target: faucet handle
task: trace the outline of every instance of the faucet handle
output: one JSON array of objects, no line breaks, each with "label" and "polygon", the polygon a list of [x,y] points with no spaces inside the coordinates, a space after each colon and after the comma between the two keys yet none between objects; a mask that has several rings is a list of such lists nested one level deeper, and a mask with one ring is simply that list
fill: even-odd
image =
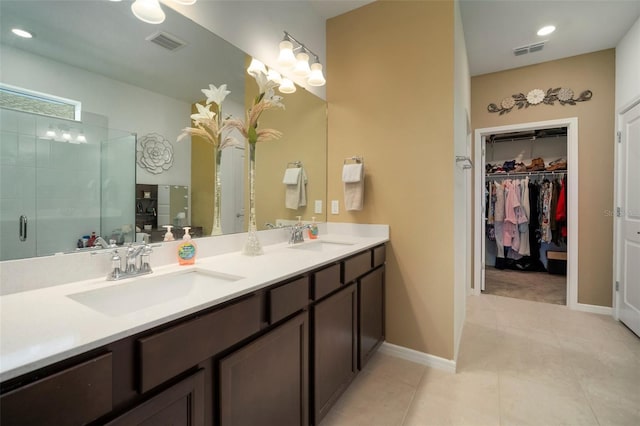
[{"label": "faucet handle", "polygon": [[121,258],[117,249],[114,249],[112,253],[111,262],[111,271],[107,277],[108,280],[118,280],[122,274],[121,269]]}]

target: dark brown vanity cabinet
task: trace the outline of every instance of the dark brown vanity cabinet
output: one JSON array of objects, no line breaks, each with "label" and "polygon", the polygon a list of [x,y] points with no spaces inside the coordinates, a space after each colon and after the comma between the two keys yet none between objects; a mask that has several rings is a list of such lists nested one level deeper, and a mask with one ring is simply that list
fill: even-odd
[{"label": "dark brown vanity cabinet", "polygon": [[357,372],[356,358],[357,352],[357,323],[356,312],[357,308],[356,287],[353,283],[312,306],[312,330],[313,339],[312,344],[313,404],[312,423],[318,425],[322,419],[341,395],[346,389]]},{"label": "dark brown vanity cabinet", "polygon": [[358,344],[358,368],[361,370],[369,359],[375,352],[378,347],[384,340],[385,335],[384,320],[384,266],[380,266],[358,280],[358,317],[359,321]]},{"label": "dark brown vanity cabinet", "polygon": [[86,424],[111,411],[112,407],[112,355],[108,353],[72,366],[6,393],[0,397],[0,424],[4,426],[57,425],[57,426]]},{"label": "dark brown vanity cabinet", "polygon": [[184,426],[205,426],[205,385],[204,374],[201,370],[165,390],[110,422],[105,424],[109,426],[152,426],[161,425]]},{"label": "dark brown vanity cabinet", "polygon": [[219,366],[220,386],[220,426],[279,425],[306,425],[308,421],[308,329],[307,312],[303,312],[222,359]]},{"label": "dark brown vanity cabinet", "polygon": [[106,345],[2,383],[0,390],[0,425],[183,425],[187,426],[286,425],[318,425],[384,339],[384,246],[382,245],[282,282]]}]

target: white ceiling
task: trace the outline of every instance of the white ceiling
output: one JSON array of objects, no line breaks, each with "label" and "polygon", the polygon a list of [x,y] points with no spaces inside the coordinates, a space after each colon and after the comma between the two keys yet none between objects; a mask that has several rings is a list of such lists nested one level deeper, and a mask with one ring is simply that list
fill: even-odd
[{"label": "white ceiling", "polygon": [[[460,0],[460,5],[471,76],[525,66],[615,47],[621,39],[640,16],[640,0]],[[319,15],[326,19],[342,14],[372,2],[374,0],[308,0]],[[513,53],[514,48],[535,43],[546,40],[544,50],[516,57]],[[551,35],[540,37],[536,35],[537,30],[546,25],[554,25],[558,28]]]},{"label": "white ceiling", "polygon": [[[506,1],[490,0],[460,0],[461,11],[471,76],[520,67],[615,47],[640,15],[640,0],[557,0],[553,1],[511,0]],[[544,40],[548,40],[543,50],[516,57],[512,49]],[[556,25],[556,31],[548,36],[541,37],[536,35],[537,30],[546,25]]]}]

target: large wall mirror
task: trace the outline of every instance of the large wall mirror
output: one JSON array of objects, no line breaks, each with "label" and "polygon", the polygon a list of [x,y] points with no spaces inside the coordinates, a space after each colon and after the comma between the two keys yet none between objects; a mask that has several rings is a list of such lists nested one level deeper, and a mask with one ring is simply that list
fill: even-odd
[{"label": "large wall mirror", "polygon": [[[175,209],[162,212],[151,222],[153,227],[179,222],[201,228],[204,236],[211,233],[213,213],[213,158],[207,147],[195,140],[176,141],[183,128],[189,126],[193,105],[205,99],[200,89],[226,83],[231,93],[223,103],[224,113],[244,118],[247,102],[258,88],[245,71],[248,58],[244,52],[170,8],[164,8],[166,19],[161,25],[144,24],[133,16],[128,2],[87,1],[4,1],[0,2],[0,82],[7,85],[80,102],[82,110],[80,122],[2,109],[2,133],[0,205],[1,260],[73,251],[81,237],[93,232],[125,242],[135,238],[136,224],[141,218],[137,199],[146,197],[142,186],[187,188],[187,207],[183,218],[167,217]],[[326,219],[326,102],[298,87],[297,93],[284,96],[285,110],[270,111],[263,121],[285,133],[282,139],[259,145],[257,153],[258,184],[257,219],[259,229],[300,216],[308,220],[314,215],[319,222]],[[245,232],[244,205],[246,201],[244,150],[240,147],[223,150],[223,233]],[[307,205],[296,209],[286,209],[283,176],[286,168],[299,161],[307,173]],[[19,251],[9,244],[21,243],[20,210],[24,204],[48,207],[30,222],[30,241],[41,249]],[[172,149],[172,156],[165,155],[156,167],[143,167],[135,162],[136,152],[141,155],[141,139]],[[45,136],[50,127],[58,133],[70,128],[74,140],[81,132],[88,142],[71,144]],[[16,194],[24,189],[25,181],[33,185],[34,199],[16,201]],[[29,29],[35,36],[31,39],[21,39],[10,32],[15,26]],[[92,218],[93,222],[74,228],[74,215]],[[45,176],[46,188],[41,185],[31,174]],[[19,167],[29,171],[27,180],[16,173]],[[46,168],[55,161],[61,169],[58,173]],[[21,164],[25,157],[33,158],[34,166]],[[322,213],[314,213],[317,200],[322,204]],[[73,204],[90,208],[70,210]],[[51,192],[62,194],[53,202]],[[103,132],[95,137],[92,126]],[[46,245],[36,239],[46,236]],[[95,138],[101,141],[91,148]],[[89,177],[89,171],[99,171]]]}]

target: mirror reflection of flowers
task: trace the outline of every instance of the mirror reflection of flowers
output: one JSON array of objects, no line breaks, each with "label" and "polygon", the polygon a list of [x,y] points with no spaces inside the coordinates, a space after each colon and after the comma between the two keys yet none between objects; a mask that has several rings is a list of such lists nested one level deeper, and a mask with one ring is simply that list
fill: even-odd
[{"label": "mirror reflection of flowers", "polygon": [[[223,149],[229,146],[238,145],[238,141],[228,134],[232,129],[229,125],[229,119],[223,119],[222,110],[222,103],[226,97],[231,92],[227,90],[227,85],[223,84],[218,88],[210,83],[209,89],[202,89],[202,92],[207,96],[206,105],[196,104],[198,113],[190,115],[193,121],[194,127],[190,127],[184,128],[177,140],[179,141],[188,135],[200,136],[213,145],[216,149]],[[218,112],[210,111],[213,103],[217,105]]]},{"label": "mirror reflection of flowers", "polygon": [[[213,146],[213,150],[215,163],[215,172],[214,189],[213,193],[214,201],[213,221],[211,231],[211,235],[219,235],[223,234],[221,219],[222,204],[221,175],[222,149],[230,146],[239,145],[238,141],[229,134],[233,129],[229,124],[229,119],[223,119],[222,110],[222,104],[229,92],[225,83],[219,87],[210,84],[208,89],[202,89],[202,91],[207,98],[204,106],[197,102],[196,106],[198,113],[191,115],[194,127],[186,127],[178,138],[179,141],[188,135],[197,136],[202,138]],[[213,103],[217,104],[217,113],[211,110]]]}]

